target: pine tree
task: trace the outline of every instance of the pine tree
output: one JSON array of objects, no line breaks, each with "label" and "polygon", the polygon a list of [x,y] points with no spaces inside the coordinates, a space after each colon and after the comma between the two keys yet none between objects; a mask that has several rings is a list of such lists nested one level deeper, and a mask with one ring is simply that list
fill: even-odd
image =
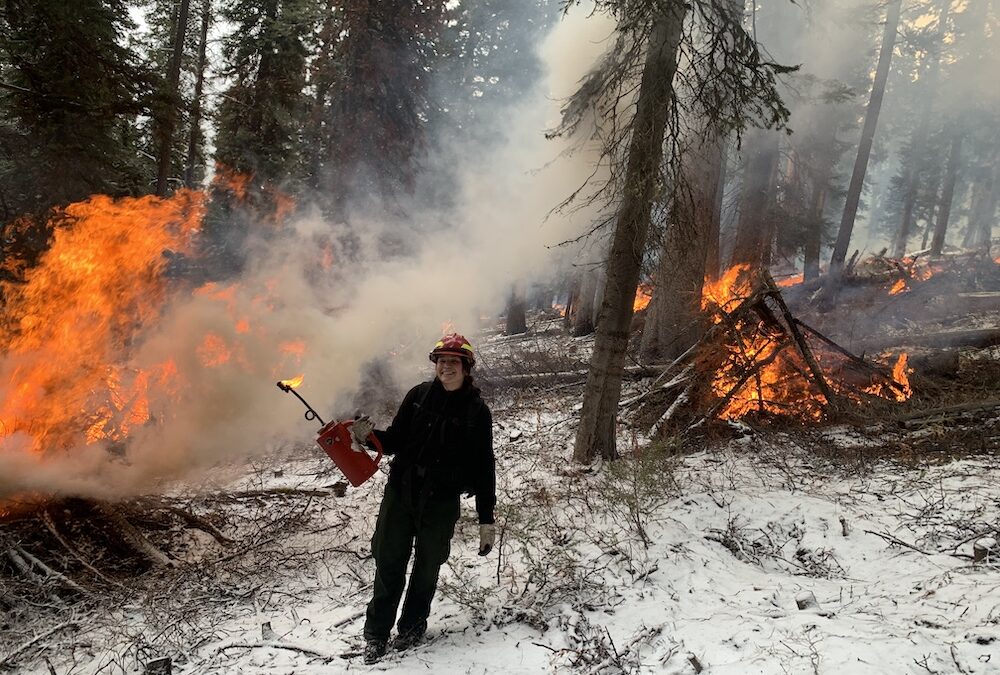
[{"label": "pine tree", "polygon": [[411,0],[391,0],[376,3],[365,0],[350,0],[341,6],[329,7],[321,34],[323,41],[319,48],[321,59],[312,70],[317,86],[309,132],[310,143],[318,150],[311,164],[311,184],[331,199],[325,208],[341,213],[349,198],[367,196],[390,197],[412,190],[419,158],[426,146],[428,121],[437,110],[430,96],[430,75],[437,62],[436,46],[444,23],[445,1],[415,2]]},{"label": "pine tree", "polygon": [[148,188],[136,157],[134,119],[148,110],[151,78],[137,55],[123,44],[124,33],[134,28],[124,3],[118,0],[5,0],[0,7],[0,61],[4,62],[0,106],[3,128],[3,142],[0,146],[0,176],[7,215],[44,212],[49,207],[78,200],[96,192],[117,195],[143,192]]},{"label": "pine tree", "polygon": [[223,74],[234,82],[225,93],[219,110],[216,160],[236,172],[251,174],[260,182],[284,183],[299,174],[302,149],[301,139],[305,99],[307,40],[315,18],[314,6],[310,0],[234,0],[223,11],[224,18],[236,27],[224,42],[225,64]]}]

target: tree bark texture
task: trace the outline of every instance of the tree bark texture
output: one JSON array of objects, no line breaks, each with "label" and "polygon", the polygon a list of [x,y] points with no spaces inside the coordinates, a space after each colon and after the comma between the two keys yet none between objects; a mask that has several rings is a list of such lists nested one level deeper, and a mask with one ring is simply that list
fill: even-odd
[{"label": "tree bark texture", "polygon": [[159,150],[156,194],[162,196],[166,194],[167,183],[171,166],[171,148],[176,126],[178,102],[178,84],[185,37],[186,34],[190,0],[180,0],[177,17],[171,56],[169,61],[164,94],[165,98],[165,105],[159,127]]},{"label": "tree bark texture", "polygon": [[185,185],[190,188],[195,187],[195,168],[198,158],[199,148],[203,135],[200,127],[202,107],[201,103],[207,58],[207,39],[211,16],[211,0],[204,0],[202,10],[201,30],[199,40],[199,47],[196,71],[196,80],[190,116],[190,124],[187,153],[185,165]]},{"label": "tree bark texture", "polygon": [[863,187],[866,172],[882,102],[888,77],[899,19],[902,0],[891,0],[887,10],[886,23],[875,76],[869,103],[867,107],[861,137],[838,234],[831,258],[830,270],[828,276],[829,282],[834,286],[838,283],[847,255]]},{"label": "tree bark texture", "polygon": [[626,163],[623,192],[606,267],[607,278],[584,396],[582,413],[575,440],[574,460],[587,463],[597,456],[616,458],[616,419],[620,397],[622,376],[636,289],[654,201],[660,179],[664,136],[674,94],[672,87],[686,6],[679,2],[671,2],[653,23],[644,64]]},{"label": "tree bark texture", "polygon": [[992,232],[1000,189],[1000,153],[995,157],[993,167],[987,170],[985,177],[975,186],[967,231],[967,235],[963,245],[967,248],[985,249],[988,253],[991,244]]},{"label": "tree bark texture", "polygon": [[931,255],[940,255],[945,242],[950,216],[961,153],[962,138],[959,132],[955,132],[953,136],[946,169],[945,182],[943,188],[931,245]]},{"label": "tree bark texture", "polygon": [[641,354],[645,362],[672,361],[697,342],[703,333],[701,298],[706,272],[706,261],[713,234],[719,232],[716,217],[715,200],[721,177],[724,148],[723,139],[709,134],[704,143],[695,139],[695,147],[688,148],[681,160],[684,185],[673,198],[672,222],[668,225],[655,282],[655,286],[642,337]]},{"label": "tree bark texture", "polygon": [[754,268],[762,266],[765,257],[765,247],[770,245],[769,211],[774,195],[779,153],[777,132],[769,130],[757,130],[747,141],[745,149],[739,217],[731,265],[746,264]]}]

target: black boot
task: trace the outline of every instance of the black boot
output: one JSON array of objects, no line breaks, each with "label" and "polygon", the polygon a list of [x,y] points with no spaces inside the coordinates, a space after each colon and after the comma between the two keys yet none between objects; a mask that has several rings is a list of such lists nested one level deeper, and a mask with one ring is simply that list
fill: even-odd
[{"label": "black boot", "polygon": [[391,646],[394,651],[402,651],[414,646],[420,642],[423,638],[426,630],[426,622],[416,627],[399,633],[393,640]]},{"label": "black boot", "polygon": [[364,662],[367,664],[373,664],[380,660],[386,654],[387,648],[387,640],[369,639],[366,643],[364,651]]}]

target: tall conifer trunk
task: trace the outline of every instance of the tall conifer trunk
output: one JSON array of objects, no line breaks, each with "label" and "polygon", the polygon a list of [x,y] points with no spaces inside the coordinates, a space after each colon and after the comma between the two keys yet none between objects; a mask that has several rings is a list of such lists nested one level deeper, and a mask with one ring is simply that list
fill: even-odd
[{"label": "tall conifer trunk", "polygon": [[178,103],[178,89],[180,69],[187,26],[190,0],[180,0],[178,10],[171,56],[169,61],[164,94],[166,100],[158,131],[159,139],[159,150],[156,194],[161,196],[166,193],[172,157],[171,148],[176,126]]},{"label": "tall conifer trunk", "polygon": [[779,153],[777,132],[758,129],[746,141],[743,168],[743,177],[740,200],[740,212],[731,264],[746,264],[756,268],[762,265],[765,259],[765,247],[769,247],[771,230],[769,222],[769,207],[774,198],[775,182]]},{"label": "tall conifer trunk", "polygon": [[944,245],[948,227],[961,153],[962,138],[960,133],[954,131],[946,169],[946,174],[931,245],[931,255],[940,255]]},{"label": "tall conifer trunk", "polygon": [[[903,206],[900,222],[893,245],[893,257],[902,258],[905,254],[913,223],[913,212],[917,196],[917,189],[920,180],[921,166],[908,164],[904,167],[903,180]],[[937,83],[940,72],[940,46],[929,55],[929,63],[926,77],[927,83],[921,103],[917,127],[912,136],[910,147],[919,150],[926,144],[931,113],[931,105],[937,93]],[[952,0],[941,0],[938,22],[939,39],[943,41],[944,33],[943,28]]]},{"label": "tall conifer trunk", "polygon": [[633,120],[622,196],[606,267],[607,279],[584,397],[582,413],[575,440],[574,459],[579,462],[587,462],[598,456],[606,458],[616,458],[616,420],[621,391],[622,374],[633,308],[633,303],[651,216],[651,207],[657,196],[667,119],[673,103],[672,81],[677,67],[677,58],[687,6],[682,2],[669,2],[654,20],[644,63],[636,112]]},{"label": "tall conifer trunk", "polygon": [[643,333],[641,352],[644,361],[673,360],[695,343],[702,335],[701,312],[701,298],[706,272],[706,262],[712,235],[719,230],[715,218],[715,199],[721,177],[724,144],[721,138],[708,133],[704,145],[687,149],[681,161],[683,175],[687,184],[675,197],[658,269],[654,291]]},{"label": "tall conifer trunk", "polygon": [[201,124],[202,98],[207,57],[207,38],[211,15],[211,0],[204,0],[202,10],[202,17],[198,57],[196,69],[197,73],[193,100],[192,105],[187,154],[185,165],[185,185],[190,188],[194,188],[195,178],[195,166],[197,162],[200,144],[202,140]]},{"label": "tall conifer trunk", "polygon": [[828,282],[831,289],[837,286],[845,262],[859,205],[866,172],[890,67],[899,20],[902,0],[891,0],[887,10],[886,22],[876,72],[869,103],[867,107],[861,137],[838,234],[831,258]]}]

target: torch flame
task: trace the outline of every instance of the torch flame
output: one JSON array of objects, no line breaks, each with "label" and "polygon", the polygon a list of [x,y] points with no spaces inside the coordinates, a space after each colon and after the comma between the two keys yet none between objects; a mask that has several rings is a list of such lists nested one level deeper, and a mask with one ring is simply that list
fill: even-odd
[{"label": "torch flame", "polygon": [[290,388],[295,388],[299,387],[302,383],[304,379],[304,373],[294,377],[286,380],[281,380],[280,383],[282,386]]}]

